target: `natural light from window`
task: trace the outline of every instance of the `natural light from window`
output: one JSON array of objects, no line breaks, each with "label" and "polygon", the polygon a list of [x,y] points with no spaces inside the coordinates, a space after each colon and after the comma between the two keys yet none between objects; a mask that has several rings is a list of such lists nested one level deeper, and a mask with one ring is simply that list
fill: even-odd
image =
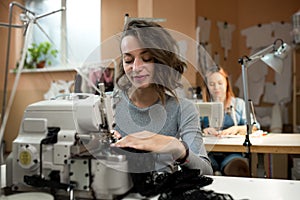
[{"label": "natural light from window", "polygon": [[53,62],[53,66],[68,67],[80,66],[84,62],[91,52],[95,50],[100,45],[101,31],[101,1],[99,0],[39,0],[26,0],[26,7],[33,11],[38,15],[49,13],[53,11],[58,10],[65,5],[66,9],[64,12],[58,12],[42,18],[38,20],[38,23],[44,31],[44,32],[37,26],[34,27],[32,41],[36,43],[42,42],[46,40],[51,42],[55,48],[59,51],[59,56]]}]

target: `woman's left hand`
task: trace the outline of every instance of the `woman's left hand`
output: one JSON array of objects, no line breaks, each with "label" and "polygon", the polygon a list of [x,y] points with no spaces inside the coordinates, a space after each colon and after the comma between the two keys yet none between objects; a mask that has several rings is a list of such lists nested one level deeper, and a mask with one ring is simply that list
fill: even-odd
[{"label": "woman's left hand", "polygon": [[175,137],[158,134],[152,132],[146,131],[141,131],[143,132],[139,132],[127,135],[112,145],[113,146],[123,148],[127,147],[148,151],[159,153],[168,153],[172,154],[174,159],[177,159],[185,156],[185,152],[186,152],[184,145],[176,138]]}]

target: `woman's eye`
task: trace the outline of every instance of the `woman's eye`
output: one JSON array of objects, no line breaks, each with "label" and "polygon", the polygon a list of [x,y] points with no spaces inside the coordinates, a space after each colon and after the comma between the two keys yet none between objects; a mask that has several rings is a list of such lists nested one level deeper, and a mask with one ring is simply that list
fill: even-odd
[{"label": "woman's eye", "polygon": [[125,60],[123,61],[127,64],[131,64],[132,62],[132,60]]},{"label": "woman's eye", "polygon": [[124,57],[123,59],[126,64],[129,64],[133,62],[133,58],[129,57]]},{"label": "woman's eye", "polygon": [[152,62],[153,60],[153,58],[151,57],[150,57],[143,58],[143,61],[146,62]]},{"label": "woman's eye", "polygon": [[143,62],[153,62],[153,58],[149,52],[146,52],[143,56],[142,54],[142,58]]}]

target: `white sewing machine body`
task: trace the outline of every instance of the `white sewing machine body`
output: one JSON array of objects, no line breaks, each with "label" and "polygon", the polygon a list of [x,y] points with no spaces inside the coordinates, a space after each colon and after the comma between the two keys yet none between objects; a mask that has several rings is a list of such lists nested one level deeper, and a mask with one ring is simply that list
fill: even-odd
[{"label": "white sewing machine body", "polygon": [[13,148],[7,164],[7,185],[11,185],[12,191],[29,191],[38,189],[51,188],[59,191],[63,190],[68,192],[70,196],[76,195],[83,197],[89,197],[99,199],[111,199],[115,196],[125,194],[132,186],[131,179],[126,171],[127,167],[127,161],[124,155],[116,155],[110,151],[111,135],[113,120],[112,108],[110,95],[73,94],[66,99],[47,100],[35,103],[28,106],[24,113],[18,136],[13,142]]}]

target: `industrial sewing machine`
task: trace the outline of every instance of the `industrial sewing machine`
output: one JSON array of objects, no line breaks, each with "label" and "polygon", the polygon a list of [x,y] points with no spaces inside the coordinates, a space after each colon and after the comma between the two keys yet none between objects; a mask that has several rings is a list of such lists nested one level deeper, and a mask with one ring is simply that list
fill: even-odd
[{"label": "industrial sewing machine", "polygon": [[11,185],[11,190],[17,192],[43,190],[48,188],[53,193],[65,195],[71,199],[75,197],[83,198],[102,199],[112,199],[117,196],[126,193],[132,186],[131,178],[127,172],[128,163],[126,156],[115,153],[109,146],[114,141],[111,133],[113,121],[112,100],[111,96],[104,93],[102,95],[82,94],[73,94],[64,99],[47,100],[35,103],[28,106],[24,113],[24,115],[17,138],[13,142],[13,148],[7,163],[7,185]]}]

